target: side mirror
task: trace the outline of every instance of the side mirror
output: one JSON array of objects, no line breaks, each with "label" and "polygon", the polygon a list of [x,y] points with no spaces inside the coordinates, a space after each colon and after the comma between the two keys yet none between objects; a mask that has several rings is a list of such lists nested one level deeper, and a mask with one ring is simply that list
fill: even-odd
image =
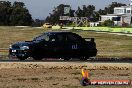
[{"label": "side mirror", "polygon": [[53,42],[56,40],[54,39],[50,40]]}]

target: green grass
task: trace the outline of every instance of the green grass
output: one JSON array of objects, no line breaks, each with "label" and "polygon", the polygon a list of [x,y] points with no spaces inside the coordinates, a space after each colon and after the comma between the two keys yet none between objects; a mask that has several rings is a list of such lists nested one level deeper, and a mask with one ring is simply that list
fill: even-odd
[{"label": "green grass", "polygon": [[96,46],[97,44],[98,53],[98,57],[125,57],[123,58],[127,57],[129,58],[131,57],[132,59],[132,52],[131,54],[132,50],[132,37],[128,36],[130,37],[123,35],[118,35],[112,34],[100,33],[90,32],[84,31],[82,32],[75,32],[77,33],[83,37],[90,37],[88,38],[92,37],[95,38]]},{"label": "green grass", "polygon": [[[132,36],[118,35],[113,34],[101,33],[92,32],[84,31],[77,31],[73,30],[75,31],[71,31],[74,32],[82,36],[83,37],[88,38],[86,37],[92,38],[90,37],[95,38],[96,46],[97,44],[98,53],[97,57],[115,57],[132,58]],[[46,31],[51,30],[49,29],[36,28],[28,27],[25,28],[21,27],[0,27],[0,48],[9,48],[9,45],[16,42],[21,41],[29,41],[33,39],[35,37]],[[8,50],[7,52],[0,52],[0,56],[2,53],[2,55],[6,55],[8,54]]]},{"label": "green grass", "polygon": [[[105,31],[114,32],[118,32],[116,33],[120,32],[127,33],[132,33],[132,29],[127,27],[123,27],[117,28],[119,27],[115,28],[117,27],[114,28],[108,27],[74,27],[74,30],[75,29],[88,30],[101,31]],[[64,28],[68,28],[72,29],[73,27],[62,27]]]},{"label": "green grass", "polygon": [[12,28],[6,27],[2,28],[4,27],[1,28],[0,26],[0,48],[8,48],[10,44],[15,42],[22,41],[27,40],[25,41],[32,40],[32,38],[42,33],[44,30],[42,29],[26,28],[25,29],[23,28],[18,28],[18,29],[15,27],[10,27]]}]

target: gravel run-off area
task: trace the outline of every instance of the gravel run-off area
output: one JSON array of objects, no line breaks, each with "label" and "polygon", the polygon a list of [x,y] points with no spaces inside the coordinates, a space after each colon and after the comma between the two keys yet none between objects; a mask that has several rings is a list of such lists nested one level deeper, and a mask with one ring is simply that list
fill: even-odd
[{"label": "gravel run-off area", "polygon": [[[0,88],[83,88],[80,83],[80,81],[82,77],[81,73],[81,69],[84,68],[88,71],[90,75],[89,78],[93,80],[96,79],[117,79],[121,80],[123,79],[132,80],[132,64],[130,63],[106,63],[88,62],[0,62]],[[132,86],[131,85],[123,86],[107,86],[107,85],[105,86],[97,86],[87,87],[90,88],[107,88],[114,88],[114,87],[119,88],[132,88]]]}]

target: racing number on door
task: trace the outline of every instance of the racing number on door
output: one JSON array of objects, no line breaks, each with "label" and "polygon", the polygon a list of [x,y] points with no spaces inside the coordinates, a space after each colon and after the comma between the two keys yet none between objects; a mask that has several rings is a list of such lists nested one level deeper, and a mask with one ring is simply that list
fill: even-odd
[{"label": "racing number on door", "polygon": [[76,44],[77,45],[72,45],[72,49],[78,49],[78,45]]}]

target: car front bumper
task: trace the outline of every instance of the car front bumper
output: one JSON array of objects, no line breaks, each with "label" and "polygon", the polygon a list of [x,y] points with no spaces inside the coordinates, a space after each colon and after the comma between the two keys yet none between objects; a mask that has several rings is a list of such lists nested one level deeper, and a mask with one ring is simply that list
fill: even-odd
[{"label": "car front bumper", "polygon": [[29,55],[29,50],[25,50],[15,49],[9,49],[9,55],[14,56],[15,56],[28,57]]}]

